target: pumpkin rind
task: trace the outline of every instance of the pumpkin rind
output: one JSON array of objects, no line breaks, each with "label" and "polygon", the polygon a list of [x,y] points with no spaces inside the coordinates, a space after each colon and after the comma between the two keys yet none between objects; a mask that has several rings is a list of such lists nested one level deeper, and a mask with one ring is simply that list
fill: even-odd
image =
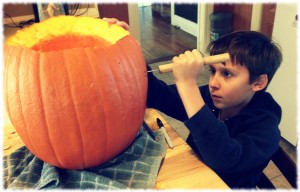
[{"label": "pumpkin rind", "polygon": [[108,161],[126,149],[133,141],[143,121],[146,104],[147,80],[145,62],[140,47],[134,38],[129,34],[109,45],[102,47],[80,47],[69,49],[50,51],[37,51],[23,45],[11,44],[6,45],[4,50],[5,68],[4,94],[7,111],[12,123],[16,129],[24,143],[31,152],[44,161],[55,166],[68,169],[82,169],[96,166]]}]

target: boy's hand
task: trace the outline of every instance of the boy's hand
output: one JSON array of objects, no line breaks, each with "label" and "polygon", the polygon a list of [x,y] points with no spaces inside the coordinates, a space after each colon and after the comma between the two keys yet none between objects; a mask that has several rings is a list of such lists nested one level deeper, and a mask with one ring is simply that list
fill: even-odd
[{"label": "boy's hand", "polygon": [[190,118],[200,110],[205,104],[197,84],[197,79],[200,73],[203,71],[204,67],[203,58],[201,54],[198,50],[194,49],[193,51],[186,51],[185,53],[173,58],[173,72],[174,78],[178,92],[185,108],[187,114],[189,118]]},{"label": "boy's hand", "polygon": [[185,53],[175,57],[173,59],[174,66],[173,67],[173,72],[175,83],[196,83],[197,79],[200,74],[204,69],[203,57],[202,56],[200,52],[196,49],[192,50],[194,51],[186,51]]},{"label": "boy's hand", "polygon": [[124,28],[125,30],[129,30],[129,26],[126,22],[122,21],[117,20],[119,19],[113,18],[105,18],[104,16],[103,20],[104,20],[111,24],[115,24],[120,26]]}]

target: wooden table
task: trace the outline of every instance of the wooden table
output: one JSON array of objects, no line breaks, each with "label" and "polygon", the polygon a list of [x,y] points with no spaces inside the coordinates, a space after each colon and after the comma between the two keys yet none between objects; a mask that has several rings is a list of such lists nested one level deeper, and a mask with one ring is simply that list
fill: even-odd
[{"label": "wooden table", "polygon": [[[152,109],[147,109],[145,115],[145,122],[148,124],[150,128],[154,130],[158,129],[156,122],[156,118],[160,118],[162,121],[174,145],[174,149],[170,149],[166,143],[167,153],[164,159],[161,167],[158,174],[156,186],[157,189],[229,189],[229,187],[220,179],[216,173],[199,160],[187,143],[174,131],[166,121],[156,110]],[[17,149],[24,145],[16,131],[13,126],[9,122],[5,121],[4,128],[4,138],[3,155],[7,155],[13,152]]]},{"label": "wooden table", "polygon": [[212,170],[200,160],[190,147],[177,133],[155,109],[147,109],[145,115],[145,121],[153,131],[159,128],[156,122],[156,118],[160,118],[162,121],[174,145],[174,149],[170,149],[166,143],[167,153],[159,171],[157,179],[156,188],[161,189],[230,189],[219,176]]}]

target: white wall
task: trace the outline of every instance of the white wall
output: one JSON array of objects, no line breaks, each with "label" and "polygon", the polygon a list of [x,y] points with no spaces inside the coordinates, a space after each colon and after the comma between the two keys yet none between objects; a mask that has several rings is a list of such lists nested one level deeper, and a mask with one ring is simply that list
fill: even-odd
[{"label": "white wall", "polygon": [[138,2],[138,7],[149,6],[151,6],[152,3],[150,2]]},{"label": "white wall", "polygon": [[280,67],[274,77],[268,89],[275,99],[282,107],[282,118],[281,122],[279,126],[281,131],[282,136],[292,144],[296,146],[298,138],[297,128],[298,106],[298,96],[297,76],[297,72],[299,68],[297,64],[297,28],[295,25],[295,17],[297,13],[297,4],[277,4],[276,12],[273,31],[273,39],[277,41],[281,45],[283,56],[283,61]]}]

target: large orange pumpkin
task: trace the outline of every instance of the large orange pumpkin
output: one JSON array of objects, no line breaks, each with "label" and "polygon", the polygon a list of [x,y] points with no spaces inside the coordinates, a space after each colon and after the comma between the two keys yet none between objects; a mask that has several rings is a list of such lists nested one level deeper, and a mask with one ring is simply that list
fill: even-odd
[{"label": "large orange pumpkin", "polygon": [[41,160],[58,167],[69,169],[83,169],[99,165],[110,160],[126,149],[134,140],[143,120],[146,104],[147,81],[145,61],[140,47],[136,40],[125,30],[120,26],[108,24],[105,20],[88,17],[58,16],[41,22],[19,31],[8,41],[4,49],[5,71],[4,78],[4,93],[6,109],[13,125],[28,149]]}]

